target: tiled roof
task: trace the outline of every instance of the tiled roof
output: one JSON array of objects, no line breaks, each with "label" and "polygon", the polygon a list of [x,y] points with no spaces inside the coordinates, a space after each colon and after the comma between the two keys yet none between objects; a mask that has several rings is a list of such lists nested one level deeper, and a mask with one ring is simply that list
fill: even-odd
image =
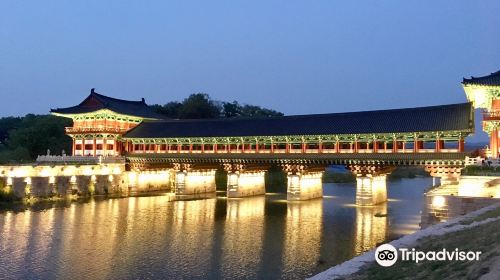
[{"label": "tiled roof", "polygon": [[470,79],[464,78],[462,84],[467,85],[473,85],[494,86],[500,86],[500,70],[496,72],[492,73],[489,75],[481,77],[471,77]]},{"label": "tiled roof", "polygon": [[51,109],[51,113],[68,114],[76,114],[87,113],[103,109],[108,109],[114,112],[127,115],[146,118],[165,119],[165,117],[157,113],[150,107],[146,104],[144,98],[140,101],[131,101],[113,98],[111,97],[105,96],[96,92],[92,88],[90,95],[83,101],[79,105],[65,108]]},{"label": "tiled roof", "polygon": [[124,138],[154,138],[211,137],[268,136],[303,135],[352,134],[391,133],[436,131],[448,131],[469,130],[473,128],[472,107],[470,103],[402,109],[342,113],[303,115],[247,119],[218,119],[147,121],[143,122],[126,134]]}]

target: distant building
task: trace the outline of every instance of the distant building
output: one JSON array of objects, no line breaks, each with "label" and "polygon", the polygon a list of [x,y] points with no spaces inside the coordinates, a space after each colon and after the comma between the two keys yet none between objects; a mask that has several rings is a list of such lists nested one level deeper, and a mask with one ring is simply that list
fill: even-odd
[{"label": "distant building", "polygon": [[478,77],[464,78],[462,84],[468,100],[473,103],[474,108],[484,108],[483,117],[483,130],[488,133],[490,140],[490,146],[491,156],[494,158],[498,158],[500,149],[499,133],[500,117],[500,71],[498,71],[486,76]]}]

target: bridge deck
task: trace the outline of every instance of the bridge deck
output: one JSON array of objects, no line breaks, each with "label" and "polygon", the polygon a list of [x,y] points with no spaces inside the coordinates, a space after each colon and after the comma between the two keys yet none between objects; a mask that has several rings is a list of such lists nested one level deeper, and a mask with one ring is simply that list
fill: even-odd
[{"label": "bridge deck", "polygon": [[348,164],[373,164],[396,165],[423,165],[434,164],[463,165],[467,153],[382,153],[378,154],[360,153],[344,154],[346,153],[334,154],[255,154],[228,153],[206,154],[160,154],[144,153],[140,154],[136,153],[126,155],[131,163],[146,163],[150,164],[173,163],[275,163],[273,164],[287,163],[341,165]]}]

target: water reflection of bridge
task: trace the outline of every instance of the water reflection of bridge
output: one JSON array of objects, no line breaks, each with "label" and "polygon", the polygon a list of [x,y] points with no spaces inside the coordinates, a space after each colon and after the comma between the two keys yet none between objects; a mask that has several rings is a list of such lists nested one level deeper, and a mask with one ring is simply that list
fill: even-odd
[{"label": "water reflection of bridge", "polygon": [[[0,218],[0,248],[16,248],[11,255],[11,264],[27,262],[30,271],[34,269],[40,277],[55,270],[62,276],[85,274],[97,279],[109,278],[118,279],[140,276],[143,270],[131,271],[127,268],[134,264],[151,264],[150,269],[170,278],[180,274],[212,278],[235,278],[239,275],[257,279],[261,269],[278,271],[272,275],[304,275],[304,271],[315,271],[319,259],[330,259],[332,253],[338,254],[338,262],[358,254],[363,250],[371,249],[388,234],[387,218],[374,216],[380,209],[376,207],[359,207],[347,208],[348,215],[325,217],[324,200],[314,200],[288,203],[284,200],[274,200],[266,203],[266,196],[260,196],[238,199],[215,198],[202,200],[170,202],[168,196],[136,197],[72,204],[65,208],[51,208],[41,211],[8,212]],[[332,236],[332,227],[344,232]],[[85,255],[85,262],[81,261],[81,253]],[[35,253],[25,255],[28,250]]]}]

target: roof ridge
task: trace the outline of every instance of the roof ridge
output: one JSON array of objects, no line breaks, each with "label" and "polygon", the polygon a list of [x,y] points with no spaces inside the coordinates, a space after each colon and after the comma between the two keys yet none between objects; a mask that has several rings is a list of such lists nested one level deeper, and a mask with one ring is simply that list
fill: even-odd
[{"label": "roof ridge", "polygon": [[212,118],[190,119],[166,119],[150,121],[148,122],[163,122],[161,123],[172,122],[182,123],[191,122],[203,122],[238,121],[251,120],[255,121],[262,120],[289,119],[296,119],[313,117],[336,116],[349,116],[353,114],[362,114],[383,113],[403,111],[414,110],[431,110],[436,109],[440,107],[442,108],[453,107],[462,105],[463,106],[470,104],[470,102],[465,102],[463,103],[459,103],[429,106],[413,107],[402,108],[386,109],[375,110],[357,111],[346,112],[324,113],[310,114],[290,115],[280,116],[262,117],[224,118]]},{"label": "roof ridge", "polygon": [[138,101],[136,101],[120,99],[104,95],[97,92],[96,92],[94,88],[91,89],[91,94],[89,95],[92,95],[99,99],[100,101],[104,103],[109,103],[104,100],[110,100],[119,102],[136,103],[144,103],[145,105],[145,101],[143,97],[142,100]]}]

